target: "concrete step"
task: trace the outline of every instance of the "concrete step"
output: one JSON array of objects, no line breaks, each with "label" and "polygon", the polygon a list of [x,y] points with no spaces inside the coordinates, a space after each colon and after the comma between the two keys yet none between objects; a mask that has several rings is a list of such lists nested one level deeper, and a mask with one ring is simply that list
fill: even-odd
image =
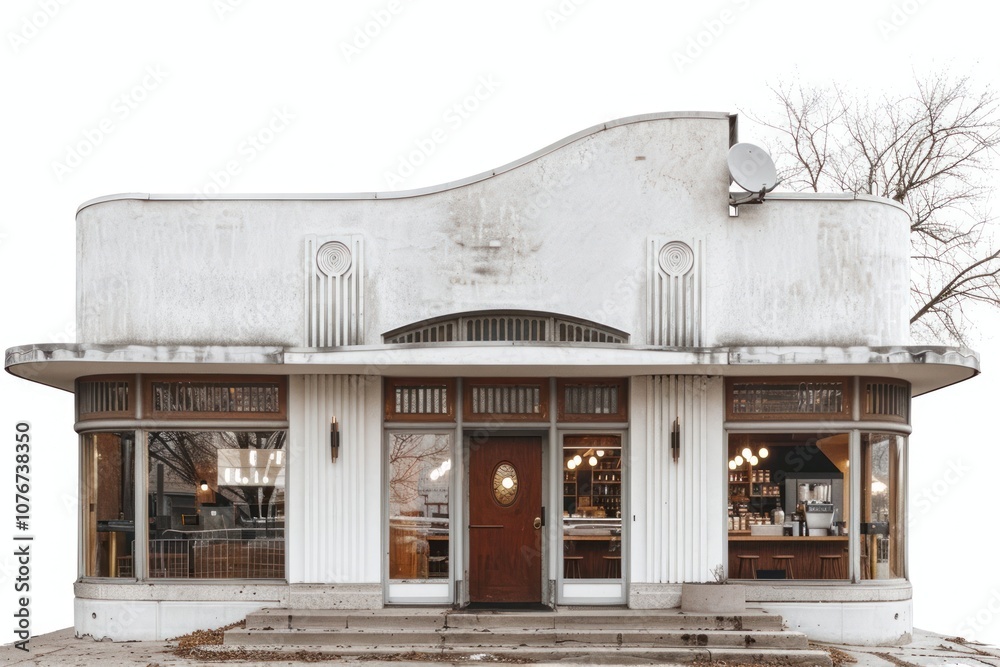
[{"label": "concrete step", "polygon": [[566,646],[487,648],[478,645],[437,648],[425,647],[408,647],[401,649],[395,647],[367,646],[334,647],[317,645],[266,645],[262,644],[236,647],[227,645],[207,646],[201,648],[207,652],[219,653],[221,659],[237,648],[246,651],[277,651],[292,654],[309,653],[335,662],[340,657],[369,656],[374,660],[381,659],[399,661],[404,658],[407,664],[425,664],[424,656],[428,656],[435,663],[440,663],[444,657],[451,664],[470,662],[498,662],[497,658],[518,658],[526,661],[550,663],[622,665],[658,663],[687,664],[697,662],[723,661],[732,664],[766,664],[820,667],[832,667],[832,660],[825,651],[807,649],[767,648],[647,647],[594,647]]},{"label": "concrete step", "polygon": [[387,608],[371,611],[275,609],[265,609],[247,615],[246,629],[381,629],[389,631],[412,629],[436,630],[448,628],[528,628],[571,629],[601,628],[605,629],[688,630],[782,630],[782,618],[778,615],[754,609],[738,615],[685,614],[677,610],[651,610],[617,609],[611,610],[565,609],[549,612],[525,612],[507,611],[499,612],[440,609]]},{"label": "concrete step", "polygon": [[700,632],[682,630],[598,629],[584,629],[562,630],[543,628],[520,629],[508,628],[496,629],[450,628],[427,631],[422,629],[389,630],[381,629],[231,630],[225,633],[225,644],[234,646],[262,644],[289,646],[293,645],[350,646],[361,645],[405,648],[422,646],[433,647],[467,647],[571,646],[638,647],[773,648],[802,649],[809,647],[806,636],[798,632],[716,630]]}]

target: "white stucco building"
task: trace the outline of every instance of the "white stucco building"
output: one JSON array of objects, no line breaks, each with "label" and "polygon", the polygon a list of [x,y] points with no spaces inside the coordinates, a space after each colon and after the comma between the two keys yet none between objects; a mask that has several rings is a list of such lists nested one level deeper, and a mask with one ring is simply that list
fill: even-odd
[{"label": "white stucco building", "polygon": [[133,194],[93,199],[78,210],[77,343],[9,348],[5,368],[15,375],[76,393],[81,480],[80,577],[76,585],[76,632],[115,639],[161,638],[237,620],[260,606],[378,608],[387,605],[621,605],[639,609],[678,606],[681,582],[708,581],[717,565],[747,583],[749,603],[773,610],[816,639],[861,643],[896,641],[912,632],[911,589],[906,570],[906,470],[911,398],[976,375],[979,359],[970,350],[909,345],[909,221],[906,211],[886,198],[776,193],[731,215],[726,155],[736,136],[736,117],[718,113],[665,113],[624,119],[586,130],[495,171],[438,187],[410,192],[217,197]]}]

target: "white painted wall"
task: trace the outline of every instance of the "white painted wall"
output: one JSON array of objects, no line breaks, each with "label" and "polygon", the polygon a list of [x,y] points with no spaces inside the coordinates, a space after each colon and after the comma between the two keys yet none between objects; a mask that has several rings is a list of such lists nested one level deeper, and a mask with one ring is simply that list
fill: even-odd
[{"label": "white painted wall", "polygon": [[[725,483],[726,455],[722,425],[723,383],[720,377],[692,376],[646,376],[631,378],[630,444],[631,502],[631,583],[633,587],[630,603],[634,606],[647,606],[636,598],[635,584],[671,584],[711,580],[711,568],[727,562]],[[679,417],[681,438],[679,459],[674,463],[671,452],[671,430],[675,417]],[[656,588],[642,587],[641,596],[648,596]]]},{"label": "white painted wall", "polygon": [[722,113],[696,117],[665,117],[619,125],[581,136],[564,146],[498,175],[459,187],[416,196],[381,199],[163,201],[119,200],[89,205],[78,214],[78,342],[123,345],[305,345],[305,237],[361,237],[364,249],[364,343],[379,344],[383,332],[430,317],[483,308],[531,309],[563,313],[593,320],[630,332],[634,345],[648,342],[647,288],[650,238],[702,243],[697,269],[705,288],[704,345],[887,345],[908,343],[907,304],[908,219],[902,209],[880,200],[777,200],[742,208],[739,218],[729,218],[727,155],[730,119]]},{"label": "white painted wall", "polygon": [[[287,573],[289,584],[373,584],[381,592],[382,535],[381,430],[381,381],[377,377],[350,375],[304,375],[290,377],[288,468],[288,515]],[[336,415],[341,431],[340,453],[336,462],[332,461],[330,450],[330,421]]]}]

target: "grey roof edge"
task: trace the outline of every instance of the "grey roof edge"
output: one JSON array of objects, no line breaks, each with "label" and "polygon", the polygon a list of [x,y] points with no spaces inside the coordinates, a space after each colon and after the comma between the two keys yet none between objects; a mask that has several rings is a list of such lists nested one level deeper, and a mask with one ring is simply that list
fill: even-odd
[{"label": "grey roof edge", "polygon": [[447,191],[479,182],[520,167],[579,140],[613,128],[649,121],[686,119],[707,120],[729,120],[733,114],[727,112],[675,111],[634,115],[598,124],[567,136],[534,152],[494,169],[450,182],[416,189],[385,192],[326,193],[266,193],[201,195],[190,193],[159,194],[143,193],[123,193],[102,196],[85,201],[76,211],[77,215],[86,208],[98,204],[121,200],[176,201],[301,200],[350,200],[405,199]]},{"label": "grey roof edge", "polygon": [[166,361],[182,361],[200,363],[243,363],[282,364],[285,348],[278,346],[171,345],[97,345],[74,343],[64,344],[54,343],[17,346],[5,350],[5,369],[9,371],[14,366],[27,363],[58,363],[64,361],[133,361],[143,362]]},{"label": "grey roof edge", "polygon": [[459,342],[433,345],[402,344],[350,346],[338,348],[309,348],[276,346],[168,345],[105,345],[70,343],[35,344],[11,347],[5,351],[5,369],[9,371],[15,366],[28,363],[58,363],[62,361],[107,361],[284,364],[289,356],[324,355],[353,352],[358,353],[408,349],[424,347],[429,349],[527,347],[604,349],[623,352],[665,352],[684,353],[698,357],[722,355],[727,358],[726,366],[806,364],[820,365],[833,363],[862,364],[898,363],[955,365],[967,368],[976,374],[980,373],[980,357],[974,350],[963,347],[920,345],[871,347],[797,346],[728,346],[693,348],[677,348],[643,345],[497,342],[493,343]]}]

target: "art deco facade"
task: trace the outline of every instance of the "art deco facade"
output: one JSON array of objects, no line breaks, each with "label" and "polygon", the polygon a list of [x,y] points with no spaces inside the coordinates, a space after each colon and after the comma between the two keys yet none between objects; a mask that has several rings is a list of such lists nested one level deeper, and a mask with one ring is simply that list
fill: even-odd
[{"label": "art deco facade", "polygon": [[78,212],[78,344],[28,345],[6,351],[8,372],[75,393],[80,462],[80,577],[76,585],[76,632],[117,639],[165,637],[233,621],[262,606],[376,608],[386,605],[590,604],[653,608],[678,606],[681,582],[708,581],[718,566],[747,583],[749,604],[774,610],[815,638],[859,643],[895,640],[911,633],[911,589],[906,570],[906,469],[911,397],[975,376],[979,359],[968,350],[908,344],[909,222],[905,210],[886,199],[845,195],[772,195],[731,215],[726,154],[735,137],[735,118],[723,113],[679,113],[629,118],[586,130],[501,169],[444,186],[405,193],[222,197],[120,195],[87,202]]}]

